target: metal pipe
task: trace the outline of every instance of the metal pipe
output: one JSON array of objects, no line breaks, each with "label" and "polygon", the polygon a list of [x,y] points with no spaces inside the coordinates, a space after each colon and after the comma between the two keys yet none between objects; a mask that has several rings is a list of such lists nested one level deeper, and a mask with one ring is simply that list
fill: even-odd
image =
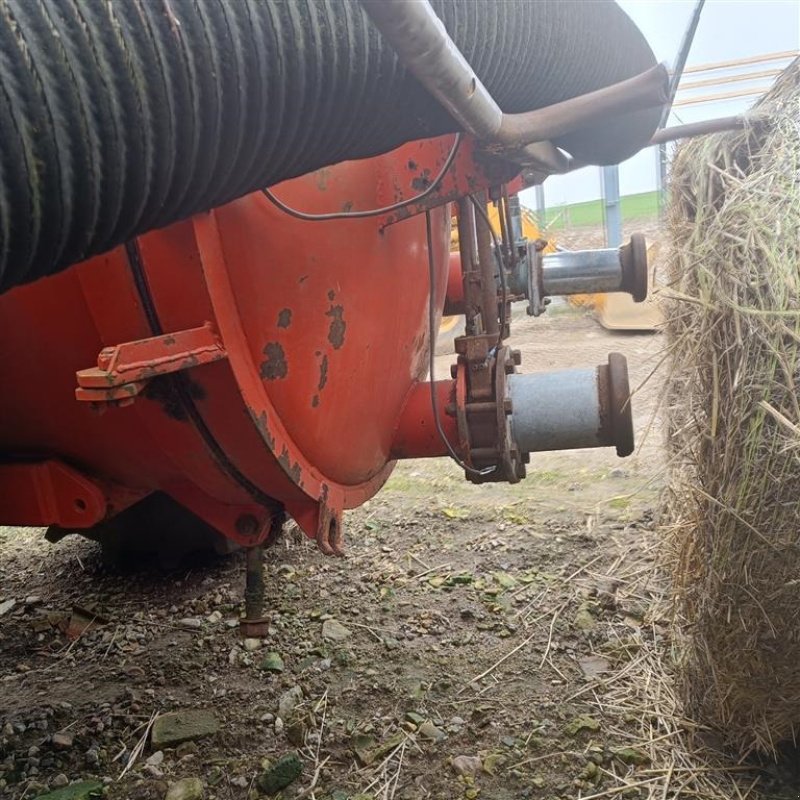
[{"label": "metal pipe", "polygon": [[616,292],[621,291],[623,280],[623,272],[618,248],[587,251],[563,251],[543,256],[542,281],[545,296],[572,295],[576,294]]},{"label": "metal pipe", "polygon": [[518,114],[504,114],[453,41],[428,0],[361,0],[364,9],[407,67],[469,133],[484,141],[511,148],[518,148],[553,138],[625,112],[640,110],[664,104],[668,98],[669,76],[665,65],[657,65],[624,81],[540,109]]},{"label": "metal pipe", "polygon": [[511,424],[513,440],[522,452],[530,452],[615,446],[620,458],[629,455],[633,450],[633,429],[626,359],[621,354],[611,353],[608,358],[608,364],[594,368],[574,369],[526,375],[514,374],[507,377],[512,409]]},{"label": "metal pipe", "polygon": [[544,256],[542,260],[542,287],[544,296],[568,295],[590,293],[624,292],[630,294],[636,303],[646,300],[648,288],[648,270],[646,240],[641,234],[633,234],[628,244],[618,248],[578,251],[563,250]]},{"label": "metal pipe", "polygon": [[480,139],[493,140],[500,129],[503,113],[448,34],[443,23],[427,0],[408,2],[404,0],[361,0],[364,9],[407,67],[465,129]]},{"label": "metal pipe", "polygon": [[459,240],[459,250],[461,261],[464,310],[465,316],[465,330],[467,335],[475,335],[479,332],[476,319],[482,310],[482,298],[480,288],[480,276],[477,269],[477,260],[475,250],[475,215],[473,206],[468,198],[463,198],[458,201],[457,207],[458,211],[457,223]]},{"label": "metal pipe", "polygon": [[519,114],[504,114],[496,139],[497,143],[509,147],[520,147],[535,142],[545,141],[628,112],[637,111],[661,105],[667,101],[668,73],[664,64],[658,64],[650,69],[624,81],[536,110]]},{"label": "metal pipe", "polygon": [[[490,237],[490,231],[486,220],[479,214],[481,218],[476,220],[477,246],[481,285],[482,333],[496,335],[499,331],[498,308],[498,294],[496,274],[496,262]],[[485,192],[476,198],[486,212],[486,201]]]},{"label": "metal pipe", "polygon": [[650,140],[650,145],[662,144],[671,141],[725,131],[736,130],[744,128],[748,125],[753,125],[765,122],[767,117],[762,116],[745,114],[719,118],[665,128],[657,131]]}]

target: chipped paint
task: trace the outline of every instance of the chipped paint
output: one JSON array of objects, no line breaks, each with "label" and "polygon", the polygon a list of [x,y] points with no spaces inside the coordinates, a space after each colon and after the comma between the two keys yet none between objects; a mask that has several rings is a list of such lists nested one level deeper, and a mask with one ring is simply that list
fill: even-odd
[{"label": "chipped paint", "polygon": [[302,468],[299,462],[292,463],[288,448],[285,444],[281,453],[277,459],[279,463],[287,474],[295,484],[299,484],[302,476]]},{"label": "chipped paint", "polygon": [[343,306],[339,305],[330,307],[326,314],[331,320],[329,328],[328,339],[334,348],[338,350],[343,346],[345,338],[346,323],[343,318]]},{"label": "chipped paint", "polygon": [[328,376],[328,358],[326,354],[322,359],[320,366],[320,377],[318,385],[318,390],[321,392],[324,388],[327,382]]},{"label": "chipped paint", "polygon": [[268,421],[268,417],[266,411],[262,411],[258,415],[253,408],[248,407],[248,411],[256,427],[264,440],[267,444],[270,450],[274,450],[275,443],[275,439],[269,428]]},{"label": "chipped paint", "polygon": [[335,300],[336,295],[335,291],[332,289],[330,289],[327,294],[328,298],[329,301],[333,302],[334,298]]},{"label": "chipped paint", "polygon": [[277,327],[287,329],[291,324],[292,316],[292,310],[288,308],[284,308],[279,312],[277,320]]},{"label": "chipped paint", "polygon": [[318,394],[315,394],[312,398],[311,405],[312,409],[318,407],[320,402],[320,398]]},{"label": "chipped paint", "polygon": [[278,342],[271,342],[266,344],[262,351],[266,358],[260,365],[260,375],[262,379],[267,380],[284,379],[288,373],[288,366],[282,345]]}]

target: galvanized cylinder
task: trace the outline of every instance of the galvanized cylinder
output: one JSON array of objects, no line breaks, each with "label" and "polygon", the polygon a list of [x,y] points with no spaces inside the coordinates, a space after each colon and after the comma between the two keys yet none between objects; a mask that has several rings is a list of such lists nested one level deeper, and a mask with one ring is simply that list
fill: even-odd
[{"label": "galvanized cylinder", "polygon": [[615,446],[619,456],[629,455],[633,449],[633,432],[626,361],[622,355],[611,353],[608,364],[592,368],[573,369],[527,375],[513,374],[507,378],[512,408],[511,421],[512,435],[518,448],[524,452]]},{"label": "galvanized cylinder", "polygon": [[570,295],[588,293],[601,293],[622,291],[623,273],[619,250],[615,248],[580,251],[563,251],[545,255],[542,264],[542,282],[545,296]]}]

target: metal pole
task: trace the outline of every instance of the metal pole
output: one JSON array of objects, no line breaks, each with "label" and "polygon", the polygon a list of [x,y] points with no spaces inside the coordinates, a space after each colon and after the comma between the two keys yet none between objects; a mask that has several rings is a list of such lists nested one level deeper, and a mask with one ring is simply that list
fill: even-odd
[{"label": "metal pole", "polygon": [[622,221],[619,182],[619,170],[617,165],[602,167],[602,182],[605,216],[606,243],[608,247],[620,247],[622,240]]},{"label": "metal pole", "polygon": [[546,206],[544,185],[540,183],[535,186],[535,202],[538,225],[540,232],[543,232],[546,226]]}]

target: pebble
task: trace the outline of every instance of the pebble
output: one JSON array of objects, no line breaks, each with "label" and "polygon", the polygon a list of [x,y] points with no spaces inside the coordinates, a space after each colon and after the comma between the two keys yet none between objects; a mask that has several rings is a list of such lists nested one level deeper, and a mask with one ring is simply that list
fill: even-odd
[{"label": "pebble", "polygon": [[265,656],[260,665],[261,670],[271,672],[279,673],[283,672],[285,667],[284,662],[279,653],[275,652],[268,652]]},{"label": "pebble", "polygon": [[190,741],[206,737],[217,733],[219,726],[218,720],[212,711],[203,709],[189,709],[180,711],[163,714],[158,717],[153,725],[151,735],[151,742],[154,747],[174,746],[183,742]]},{"label": "pebble", "polygon": [[71,748],[74,742],[74,737],[72,733],[62,731],[52,735],[52,745],[57,749],[65,750]]},{"label": "pebble", "polygon": [[480,757],[476,756],[470,756],[462,755],[453,758],[451,765],[456,774],[463,776],[474,776],[478,774],[482,767],[482,763]]},{"label": "pebble", "polygon": [[12,610],[16,605],[16,601],[13,597],[7,600],[0,603],[0,616],[3,616]]},{"label": "pebble", "polygon": [[341,623],[334,619],[327,619],[322,626],[322,638],[331,641],[339,642],[345,640],[352,635],[350,630]]},{"label": "pebble", "polygon": [[261,647],[261,640],[254,638],[246,638],[243,642],[244,649],[248,652],[253,652],[257,650]]},{"label": "pebble", "polygon": [[291,753],[282,757],[257,778],[257,784],[260,790],[266,794],[273,795],[290,785],[302,774],[303,764],[299,757],[296,753]]},{"label": "pebble", "polygon": [[437,742],[441,741],[446,738],[447,738],[445,732],[429,721],[426,721],[419,726],[418,730],[421,736],[427,739]]},{"label": "pebble", "polygon": [[203,626],[203,621],[198,618],[183,618],[177,621],[180,627],[191,629],[199,629]]},{"label": "pebble", "polygon": [[303,700],[304,696],[301,686],[294,686],[282,694],[279,700],[278,711],[278,716],[284,720],[286,720],[297,705]]},{"label": "pebble", "polygon": [[50,783],[52,788],[59,788],[67,786],[69,784],[69,780],[66,774],[60,773],[54,777]]},{"label": "pebble", "polygon": [[189,777],[178,781],[170,785],[165,796],[165,800],[202,800],[204,796],[204,786],[198,777]]},{"label": "pebble", "polygon": [[150,755],[146,760],[147,765],[158,767],[163,763],[164,759],[164,755],[163,751],[159,750]]}]

